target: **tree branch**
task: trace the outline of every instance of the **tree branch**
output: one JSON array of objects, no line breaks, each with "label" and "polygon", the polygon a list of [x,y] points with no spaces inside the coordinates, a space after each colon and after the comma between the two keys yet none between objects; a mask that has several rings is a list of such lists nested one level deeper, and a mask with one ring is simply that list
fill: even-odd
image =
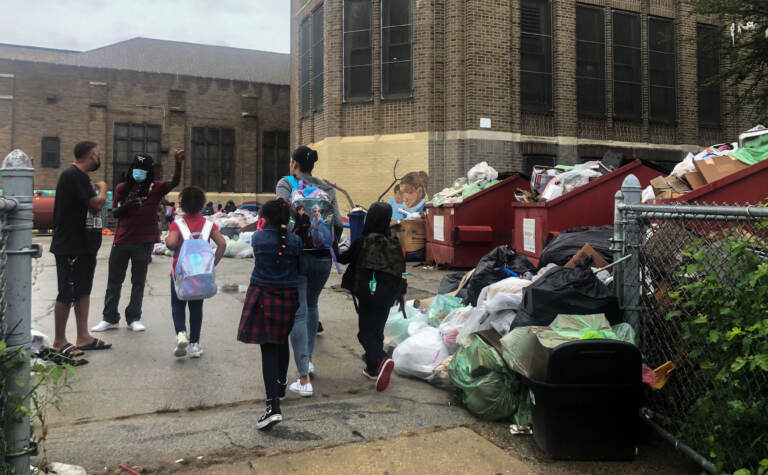
[{"label": "tree branch", "polygon": [[394,180],[384,192],[378,197],[376,201],[379,202],[398,182],[402,178],[398,178],[396,173],[396,169],[399,162],[399,158],[395,163],[393,167],[393,176]]}]

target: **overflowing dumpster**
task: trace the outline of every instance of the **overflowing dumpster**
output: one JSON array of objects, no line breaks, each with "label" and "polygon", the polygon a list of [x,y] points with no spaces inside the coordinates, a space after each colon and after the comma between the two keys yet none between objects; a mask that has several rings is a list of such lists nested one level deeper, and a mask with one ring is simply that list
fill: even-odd
[{"label": "overflowing dumpster", "polygon": [[682,202],[689,203],[735,205],[761,204],[768,196],[768,160],[764,160],[712,182],[696,188],[680,196],[666,200],[654,200],[659,203]]},{"label": "overflowing dumpster", "polygon": [[516,173],[508,178],[492,186],[465,198],[462,203],[446,203],[439,207],[426,205],[426,260],[441,264],[446,264],[453,267],[466,268],[474,267],[483,255],[498,246],[512,244],[513,240],[512,226],[514,213],[508,204],[515,201],[515,191],[519,188],[526,188],[530,186],[529,179]]}]

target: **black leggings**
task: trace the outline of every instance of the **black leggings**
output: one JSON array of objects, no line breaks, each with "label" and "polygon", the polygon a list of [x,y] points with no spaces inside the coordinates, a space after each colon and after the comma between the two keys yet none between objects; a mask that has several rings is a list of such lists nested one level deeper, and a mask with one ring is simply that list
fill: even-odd
[{"label": "black leggings", "polygon": [[286,384],[290,353],[288,342],[281,344],[261,344],[263,377],[266,391],[267,400],[279,398],[280,394],[279,384]]}]

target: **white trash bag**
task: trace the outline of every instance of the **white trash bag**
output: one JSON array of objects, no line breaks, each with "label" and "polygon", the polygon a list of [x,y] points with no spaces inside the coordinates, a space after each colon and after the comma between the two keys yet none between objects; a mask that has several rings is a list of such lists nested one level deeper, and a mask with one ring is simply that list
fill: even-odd
[{"label": "white trash bag", "polygon": [[417,377],[428,381],[433,377],[435,370],[444,360],[450,356],[448,349],[444,343],[438,329],[433,327],[425,326],[416,333],[398,345],[393,352],[393,358],[395,365],[395,372],[400,375]]}]

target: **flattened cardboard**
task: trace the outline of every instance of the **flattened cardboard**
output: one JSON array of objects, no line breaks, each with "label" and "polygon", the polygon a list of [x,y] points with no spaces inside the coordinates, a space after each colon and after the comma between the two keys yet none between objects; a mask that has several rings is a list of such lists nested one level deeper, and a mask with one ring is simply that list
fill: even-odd
[{"label": "flattened cardboard", "polygon": [[741,162],[735,158],[728,156],[721,156],[719,157],[712,157],[701,160],[694,160],[694,164],[699,172],[702,174],[707,183],[711,183],[719,179],[748,167],[748,165]]},{"label": "flattened cardboard", "polygon": [[425,220],[420,219],[418,220],[405,220],[400,222],[399,229],[396,233],[401,245],[405,250],[407,252],[415,252],[425,248]]},{"label": "flattened cardboard", "polygon": [[707,183],[703,176],[700,172],[696,171],[697,172],[688,172],[684,175],[686,180],[693,190],[697,189],[706,185]]},{"label": "flattened cardboard", "polygon": [[574,268],[576,264],[582,257],[587,256],[591,256],[593,260],[592,267],[602,268],[608,265],[608,262],[596,251],[592,247],[589,243],[586,243],[565,265],[564,267],[569,268]]},{"label": "flattened cardboard", "polygon": [[657,197],[661,193],[670,190],[676,193],[685,193],[691,191],[691,188],[683,180],[673,175],[668,176],[660,176],[651,180],[650,183],[653,188],[654,192]]}]

